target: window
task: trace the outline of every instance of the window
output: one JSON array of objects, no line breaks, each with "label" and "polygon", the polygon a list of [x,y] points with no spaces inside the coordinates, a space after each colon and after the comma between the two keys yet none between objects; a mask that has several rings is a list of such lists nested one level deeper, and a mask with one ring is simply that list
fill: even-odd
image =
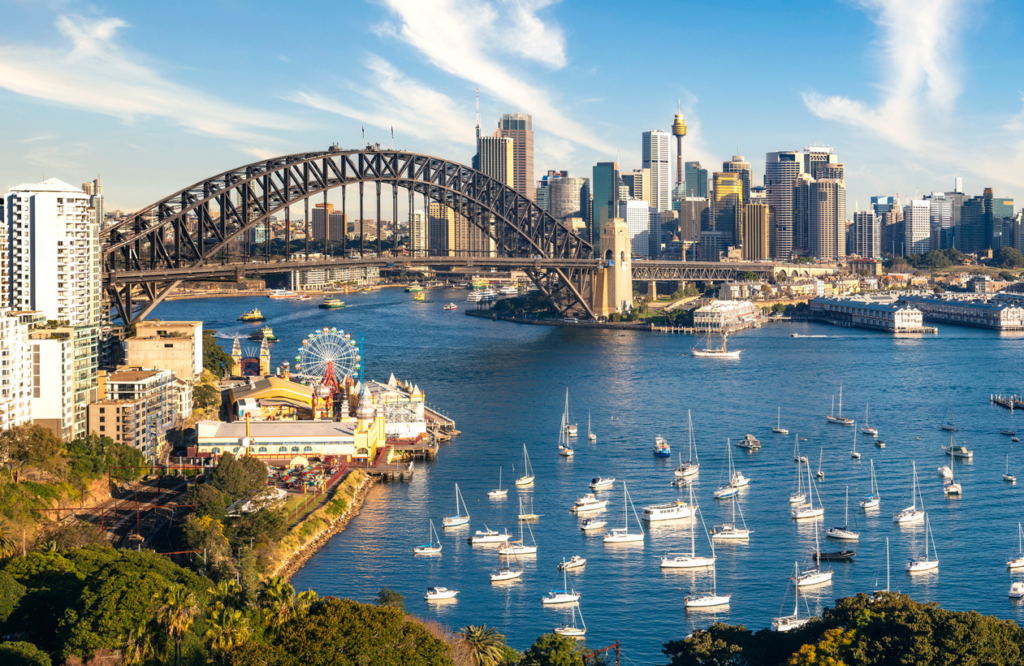
[{"label": "window", "polygon": [[105,426],[100,425],[99,430],[101,432],[105,432]]},{"label": "window", "polygon": [[304,452],[311,453],[313,450],[314,449],[310,446],[305,446],[303,450]]},{"label": "window", "polygon": [[105,422],[105,418],[106,417],[102,416],[98,418],[100,423],[104,423]]},{"label": "window", "polygon": [[101,414],[105,413],[105,409],[104,407],[100,407],[99,409],[99,413]]},{"label": "window", "polygon": [[218,447],[214,447],[211,449],[211,453],[216,454],[217,454],[221,453],[221,449]]},{"label": "window", "polygon": [[267,453],[267,448],[262,446],[258,448],[258,453]]},{"label": "window", "polygon": [[166,348],[173,348],[173,343],[165,343],[164,346]]},{"label": "window", "polygon": [[291,448],[291,452],[293,453],[297,453],[299,452],[299,448],[298,446],[294,446]]},{"label": "window", "polygon": [[287,453],[288,449],[284,446],[280,446],[278,450],[279,453]]}]

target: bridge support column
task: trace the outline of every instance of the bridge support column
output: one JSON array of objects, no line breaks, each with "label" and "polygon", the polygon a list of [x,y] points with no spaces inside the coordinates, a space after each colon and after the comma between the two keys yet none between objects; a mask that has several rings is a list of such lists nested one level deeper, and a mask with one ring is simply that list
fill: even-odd
[{"label": "bridge support column", "polygon": [[657,299],[657,283],[654,279],[648,282],[647,295],[648,299],[652,301]]},{"label": "bridge support column", "polygon": [[683,280],[679,280],[678,282],[677,280],[677,290],[681,292],[686,290],[687,282]]},{"label": "bridge support column", "polygon": [[601,257],[604,264],[596,273],[593,293],[595,301],[593,307],[594,314],[599,317],[606,317],[614,313],[621,313],[632,308],[632,271],[630,255],[631,249],[627,225],[622,218],[612,218],[606,222],[601,238]]}]

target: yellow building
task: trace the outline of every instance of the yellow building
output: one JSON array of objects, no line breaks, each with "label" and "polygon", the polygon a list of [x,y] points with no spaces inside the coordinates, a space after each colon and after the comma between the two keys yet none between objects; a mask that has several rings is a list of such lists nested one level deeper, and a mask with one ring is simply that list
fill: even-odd
[{"label": "yellow building", "polygon": [[266,377],[229,391],[230,411],[232,420],[244,420],[247,414],[251,419],[258,421],[279,421],[312,420],[313,388],[277,377]]},{"label": "yellow building", "polygon": [[713,197],[712,201],[714,230],[726,233],[729,244],[735,247],[740,247],[744,244],[742,223],[743,217],[743,182],[739,173],[715,172],[713,176]]},{"label": "yellow building", "polygon": [[762,260],[770,258],[769,234],[770,230],[770,206],[763,203],[751,203],[744,206],[743,223],[743,236],[742,259],[747,260]]}]

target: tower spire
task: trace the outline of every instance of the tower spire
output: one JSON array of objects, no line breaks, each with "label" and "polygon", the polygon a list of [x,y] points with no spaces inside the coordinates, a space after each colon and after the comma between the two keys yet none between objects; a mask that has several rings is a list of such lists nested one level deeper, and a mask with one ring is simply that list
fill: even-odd
[{"label": "tower spire", "polygon": [[477,87],[476,92],[476,136],[477,142],[479,145],[480,133],[480,122],[479,99],[479,90]]}]

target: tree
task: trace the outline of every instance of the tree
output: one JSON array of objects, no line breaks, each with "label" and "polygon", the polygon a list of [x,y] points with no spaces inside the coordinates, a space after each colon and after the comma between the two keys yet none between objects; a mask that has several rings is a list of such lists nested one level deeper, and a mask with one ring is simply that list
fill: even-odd
[{"label": "tree", "polygon": [[1014,273],[1009,271],[1004,271],[999,272],[999,278],[1004,281],[1009,282],[1014,282],[1018,280],[1018,276]]},{"label": "tree", "polygon": [[123,638],[121,647],[124,663],[130,665],[142,663],[154,653],[154,646],[152,640],[153,633],[146,619],[141,619],[132,626]]},{"label": "tree", "polygon": [[193,550],[202,551],[207,559],[206,563],[208,567],[221,561],[230,556],[230,546],[223,532],[223,527],[220,521],[215,520],[209,516],[198,517],[191,514],[186,520],[182,528],[183,537],[186,544]]},{"label": "tree", "polygon": [[466,643],[471,647],[477,666],[497,666],[504,661],[506,644],[505,637],[492,627],[471,625],[462,628],[459,632]]},{"label": "tree", "polygon": [[1017,249],[1010,247],[1001,247],[996,254],[996,258],[1002,268],[1019,268],[1024,267],[1024,255]]},{"label": "tree", "polygon": [[16,426],[0,432],[0,459],[7,458],[14,483],[20,483],[23,471],[28,466],[36,467],[52,471],[55,467],[62,447],[62,442],[53,432],[42,426],[33,424]]},{"label": "tree", "polygon": [[252,456],[244,456],[236,459],[231,453],[226,453],[221,456],[217,466],[210,472],[213,485],[233,499],[238,499],[266,485],[268,475],[265,463]]},{"label": "tree", "polygon": [[6,559],[15,555],[17,551],[17,545],[14,539],[11,535],[11,527],[6,521],[0,518],[0,560]]},{"label": "tree", "polygon": [[287,583],[282,576],[276,576],[267,581],[259,596],[259,605],[265,609],[264,624],[267,628],[272,628],[276,631],[295,614],[295,592],[294,587]]},{"label": "tree", "polygon": [[215,608],[217,609],[238,607],[241,603],[242,599],[242,590],[240,585],[232,579],[221,581],[214,586],[207,589],[206,593],[209,600],[213,602]]},{"label": "tree", "polygon": [[223,493],[211,484],[197,484],[192,487],[190,500],[197,505],[196,516],[208,516],[218,521],[222,521],[226,519],[226,506],[225,497]]},{"label": "tree", "polygon": [[801,647],[798,652],[792,655],[787,662],[787,666],[845,666],[855,658],[854,651],[857,640],[856,630],[845,631],[841,628],[834,628],[825,632],[818,644],[806,644]]},{"label": "tree", "polygon": [[739,281],[757,281],[758,279],[757,274],[751,271],[744,271],[737,276]]},{"label": "tree", "polygon": [[215,330],[210,329],[203,332],[203,367],[217,377],[222,377],[230,373],[234,363],[233,359],[230,354],[224,351],[217,342],[216,334]]},{"label": "tree", "polygon": [[208,382],[202,382],[195,387],[193,394],[193,409],[206,410],[211,409],[220,405],[222,400],[221,393],[218,387]]},{"label": "tree", "polygon": [[521,666],[585,666],[584,659],[585,652],[582,646],[574,639],[551,633],[540,636],[535,642],[524,654]]},{"label": "tree", "polygon": [[211,650],[222,654],[246,642],[250,635],[249,619],[239,610],[230,608],[223,608],[212,611],[209,622],[209,627],[204,636],[205,643]]},{"label": "tree", "polygon": [[7,666],[51,666],[51,660],[48,654],[41,650],[31,643],[18,641],[8,641],[0,643],[0,662]]},{"label": "tree", "polygon": [[192,591],[180,585],[175,585],[153,596],[158,605],[156,616],[157,621],[167,632],[169,636],[175,643],[176,665],[181,666],[181,644],[182,640],[190,628],[199,610],[195,595]]},{"label": "tree", "polygon": [[9,573],[5,571],[0,571],[0,625],[3,625],[15,611],[26,592],[26,587],[20,583]]}]

